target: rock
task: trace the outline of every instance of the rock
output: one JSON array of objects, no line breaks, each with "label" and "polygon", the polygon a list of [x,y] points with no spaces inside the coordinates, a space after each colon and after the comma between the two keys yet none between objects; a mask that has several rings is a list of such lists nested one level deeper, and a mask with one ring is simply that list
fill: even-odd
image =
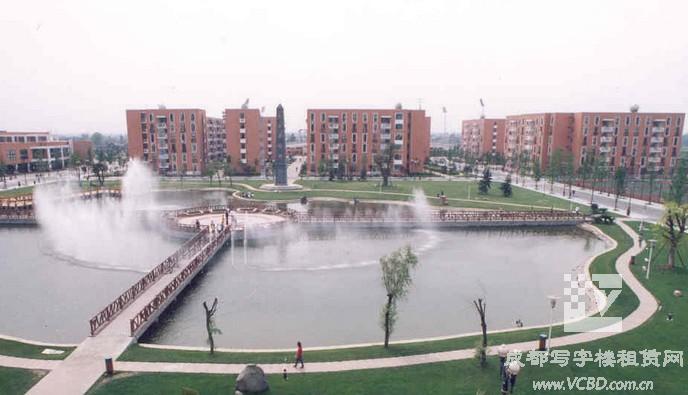
[{"label": "rock", "polygon": [[236,382],[235,391],[243,393],[260,393],[268,390],[269,386],[264,371],[256,365],[247,365],[237,377]]},{"label": "rock", "polygon": [[683,295],[682,291],[677,289],[678,290],[674,290],[673,295],[676,297],[681,297]]}]

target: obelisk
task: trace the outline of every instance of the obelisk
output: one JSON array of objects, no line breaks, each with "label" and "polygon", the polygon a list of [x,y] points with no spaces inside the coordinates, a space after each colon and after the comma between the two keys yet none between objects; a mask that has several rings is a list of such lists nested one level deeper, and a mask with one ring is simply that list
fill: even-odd
[{"label": "obelisk", "polygon": [[278,104],[276,111],[276,121],[277,125],[276,136],[276,157],[274,163],[274,173],[275,177],[274,186],[287,186],[288,182],[287,177],[286,148],[285,126],[284,117],[284,111],[282,105]]}]

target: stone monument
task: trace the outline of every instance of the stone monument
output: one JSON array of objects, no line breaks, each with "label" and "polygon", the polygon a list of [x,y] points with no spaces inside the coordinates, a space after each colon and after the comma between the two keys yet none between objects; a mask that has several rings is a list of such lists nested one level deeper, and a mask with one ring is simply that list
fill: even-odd
[{"label": "stone monument", "polygon": [[284,110],[281,104],[276,108],[276,136],[275,158],[273,165],[274,183],[270,184],[263,184],[260,188],[264,190],[275,191],[290,191],[302,189],[302,186],[298,184],[290,184],[288,178],[285,129]]},{"label": "stone monument", "polygon": [[284,111],[281,104],[277,106],[276,113],[276,155],[274,163],[274,175],[275,177],[274,186],[288,186],[287,174],[286,151],[285,123],[284,120]]}]

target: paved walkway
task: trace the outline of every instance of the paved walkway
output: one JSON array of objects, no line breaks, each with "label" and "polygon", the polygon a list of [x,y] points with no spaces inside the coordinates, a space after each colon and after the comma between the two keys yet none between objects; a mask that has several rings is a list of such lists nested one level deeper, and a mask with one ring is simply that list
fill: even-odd
[{"label": "paved walkway", "polygon": [[[354,370],[397,367],[474,358],[474,349],[458,350],[399,357],[329,362],[308,363],[306,369],[294,369],[291,364],[262,364],[261,367],[268,373],[281,373],[285,367],[292,372],[332,372]],[[621,255],[616,262],[616,269],[623,277],[630,289],[637,294],[640,302],[638,309],[622,320],[622,332],[630,331],[645,322],[656,312],[658,305],[656,300],[633,275],[628,264],[631,255],[635,255],[642,251],[633,231],[623,221],[619,221],[620,227],[634,239],[633,247]],[[178,363],[148,362],[123,362],[115,361],[115,368],[120,371],[143,372],[174,372],[199,373],[237,374],[244,368],[245,364]],[[550,343],[554,347],[559,347],[588,342],[616,335],[615,333],[594,332],[596,333],[581,333],[553,338]],[[39,369],[49,369],[56,365],[60,365],[56,371],[62,367],[59,361],[43,361],[6,357],[0,357],[0,365],[13,364],[10,366]],[[525,351],[536,349],[536,340],[506,345],[509,349]],[[104,355],[100,354],[95,367],[82,367],[93,371],[91,375],[99,376],[103,369],[102,359]],[[80,376],[83,371],[75,370],[71,373]],[[52,385],[50,393],[55,393],[54,388],[59,388]],[[39,383],[47,383],[46,378]],[[490,354],[494,354],[495,350],[490,350]],[[64,393],[79,393],[77,392],[60,392]]]},{"label": "paved walkway", "polygon": [[[117,356],[127,347],[132,340],[128,335],[129,327],[129,314],[123,313],[98,336],[87,338],[65,361],[50,361],[0,356],[0,366],[7,366],[30,369],[45,369],[53,371],[30,390],[29,394],[83,394],[100,377],[104,370],[104,357]],[[346,361],[308,363],[305,369],[294,369],[290,363],[282,364],[260,364],[267,373],[281,373],[285,367],[291,372],[332,372],[367,369],[388,368],[474,358],[474,349],[458,350],[399,357],[369,359]],[[634,245],[617,259],[615,266],[617,271],[621,274],[629,287],[638,297],[640,302],[638,308],[622,320],[622,333],[636,328],[651,318],[658,308],[658,303],[654,297],[633,275],[629,266],[630,256],[640,253],[642,249],[634,232],[622,221],[618,221],[621,228],[634,239]],[[155,362],[123,362],[115,361],[115,369],[119,371],[142,372],[173,372],[196,373],[238,374],[246,364],[177,363]],[[559,347],[588,342],[616,335],[617,333],[594,332],[596,333],[581,333],[553,338],[550,343],[554,347]],[[536,340],[507,344],[508,349],[524,351],[536,349]],[[125,311],[131,312],[140,309],[147,298],[141,297]],[[167,283],[168,276],[155,283],[147,292],[156,292]],[[494,348],[488,353],[495,354]]]},{"label": "paved walkway", "polygon": [[[34,386],[27,394],[36,395],[71,394],[81,394],[86,392],[98,379],[103,374],[105,367],[105,358],[117,359],[135,339],[131,337],[130,319],[145,307],[159,292],[163,290],[174,277],[205,248],[205,244],[202,249],[183,260],[169,273],[165,274],[140,295],[97,335],[87,338],[64,360],[48,368],[52,371]],[[16,367],[36,368],[45,369],[40,367],[33,367],[33,360],[16,358],[8,363],[14,363]],[[5,361],[0,358],[0,366]],[[26,362],[27,366],[17,366]]]},{"label": "paved walkway", "polygon": [[[281,373],[285,367],[292,372],[336,372],[341,371],[397,367],[474,358],[475,349],[467,349],[399,357],[330,362],[322,362],[308,363],[305,369],[294,369],[290,363],[284,364],[260,364],[266,373]],[[658,303],[654,297],[635,277],[632,273],[629,266],[630,256],[640,253],[642,249],[632,229],[622,221],[618,221],[621,228],[634,239],[634,245],[617,259],[615,266],[631,290],[638,296],[640,303],[637,309],[628,316],[622,320],[622,333],[634,329],[651,318],[658,308]],[[245,364],[170,363],[154,362],[116,362],[116,369],[121,371],[144,372],[172,372],[237,374],[244,368]],[[619,333],[594,332],[596,333],[580,333],[559,337],[552,338],[551,347],[559,347],[588,342],[616,335]],[[537,340],[508,344],[510,350],[528,351],[537,349]],[[491,355],[497,354],[495,350],[490,350]]]}]

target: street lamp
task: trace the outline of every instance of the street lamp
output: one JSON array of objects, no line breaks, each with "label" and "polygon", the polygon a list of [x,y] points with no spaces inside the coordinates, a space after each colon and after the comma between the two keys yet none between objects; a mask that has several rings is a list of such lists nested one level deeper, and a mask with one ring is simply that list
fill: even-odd
[{"label": "street lamp", "polygon": [[550,304],[550,319],[548,335],[547,342],[547,351],[549,354],[549,351],[551,343],[552,332],[553,320],[553,313],[556,306],[558,297],[554,296],[548,296],[548,297]]},{"label": "street lamp", "polygon": [[649,258],[647,258],[648,266],[647,264],[646,275],[646,279],[649,279],[650,275],[650,271],[651,265],[652,260],[653,248],[657,240],[651,239],[647,241],[649,244],[650,249],[649,254]]}]

